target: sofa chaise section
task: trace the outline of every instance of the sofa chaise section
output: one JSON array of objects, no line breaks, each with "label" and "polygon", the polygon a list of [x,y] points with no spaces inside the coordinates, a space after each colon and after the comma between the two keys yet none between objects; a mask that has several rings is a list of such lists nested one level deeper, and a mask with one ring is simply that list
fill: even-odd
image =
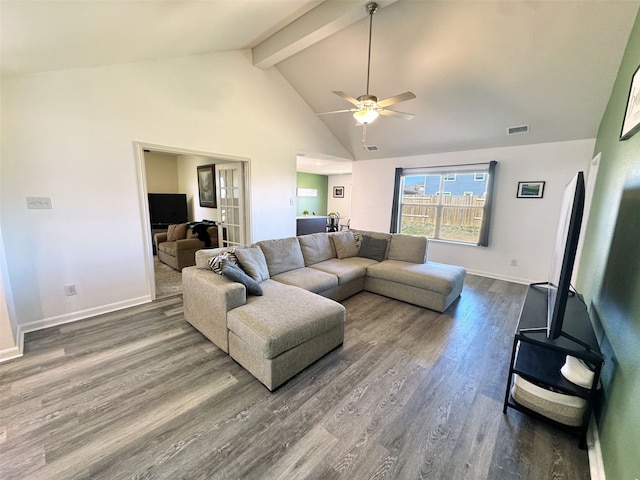
[{"label": "sofa chaise section", "polygon": [[228,312],[229,344],[229,355],[271,390],[276,388],[297,373],[343,343],[344,335],[345,309],[342,305],[324,297],[299,288],[283,284],[272,279],[262,282],[263,296],[255,296],[249,297],[246,304]]},{"label": "sofa chaise section", "polygon": [[368,268],[365,284],[365,290],[433,310],[443,312],[460,296],[467,271],[461,267],[433,262],[428,262],[421,264],[395,260],[386,260]]}]

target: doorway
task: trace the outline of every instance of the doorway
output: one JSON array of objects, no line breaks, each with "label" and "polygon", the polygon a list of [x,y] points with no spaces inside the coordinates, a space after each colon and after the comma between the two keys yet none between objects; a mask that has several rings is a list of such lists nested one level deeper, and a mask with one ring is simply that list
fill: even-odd
[{"label": "doorway", "polygon": [[[175,156],[177,164],[175,175],[179,177],[175,182],[176,188],[187,195],[189,221],[210,220],[220,222],[220,208],[201,208],[199,202],[196,169],[198,165],[214,164],[222,169],[234,168],[238,176],[236,181],[242,188],[238,190],[242,196],[234,218],[242,239],[250,238],[250,191],[248,187],[250,176],[250,162],[248,158],[237,157],[174,147],[135,142],[139,197],[144,249],[145,250],[147,283],[151,299],[161,298],[158,294],[165,296],[181,293],[181,273],[175,270],[171,272],[163,268],[167,265],[158,263],[154,254],[153,241],[148,201],[149,186],[147,176],[147,163],[149,154],[158,154]],[[157,282],[167,278],[175,284],[178,277],[178,288],[168,288],[158,292],[156,286]],[[217,185],[217,196],[221,194]]]}]

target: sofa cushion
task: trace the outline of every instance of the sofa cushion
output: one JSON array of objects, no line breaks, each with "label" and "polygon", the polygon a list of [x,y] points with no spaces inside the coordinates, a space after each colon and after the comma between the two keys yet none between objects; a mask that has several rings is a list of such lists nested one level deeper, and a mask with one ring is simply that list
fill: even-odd
[{"label": "sofa cushion", "polygon": [[359,257],[369,258],[380,262],[384,260],[386,253],[388,244],[388,240],[374,237],[367,235],[363,235],[362,244],[358,252]]},{"label": "sofa cushion", "polygon": [[347,231],[334,234],[330,236],[335,249],[337,258],[342,259],[356,256],[358,252],[359,248],[354,235],[352,231]]},{"label": "sofa cushion", "polygon": [[258,244],[262,250],[266,260],[270,276],[272,277],[281,273],[296,269],[305,267],[304,260],[300,245],[296,237],[269,240],[258,242]]},{"label": "sofa cushion", "polygon": [[338,279],[338,283],[340,286],[356,279],[365,277],[367,272],[367,267],[376,263],[374,260],[358,257],[351,257],[342,260],[336,259],[331,259],[312,265],[310,268],[316,269],[329,274],[335,275]]},{"label": "sofa cushion", "polygon": [[297,269],[288,271],[271,277],[272,279],[285,284],[295,286],[314,293],[321,293],[338,285],[338,279],[336,275],[331,274],[309,267],[304,267]]},{"label": "sofa cushion", "polygon": [[260,248],[256,246],[257,247],[246,248],[237,250],[236,255],[240,265],[247,274],[254,280],[258,282],[261,282],[269,278],[269,272],[264,254]]},{"label": "sofa cushion", "polygon": [[391,237],[387,259],[392,260],[397,260],[415,263],[422,263],[426,262],[428,242],[426,237],[401,234],[393,234]]},{"label": "sofa cushion", "polygon": [[170,241],[172,242],[167,241],[160,244],[158,248],[159,250],[168,255],[175,257],[176,255],[176,242],[174,241]]},{"label": "sofa cushion", "polygon": [[226,277],[235,282],[241,283],[246,287],[248,295],[255,295],[260,296],[264,294],[259,283],[257,282],[244,272],[240,267],[226,258],[221,261],[222,267],[222,274]]},{"label": "sofa cushion", "polygon": [[433,291],[446,296],[456,288],[462,286],[467,271],[462,267],[431,262],[419,264],[395,260],[388,260],[368,267],[367,274],[370,277],[377,278],[397,283],[400,289],[403,285],[407,285],[428,290]]},{"label": "sofa cushion", "polygon": [[185,239],[187,236],[187,232],[188,228],[186,223],[181,224],[168,225],[167,237],[167,241],[173,241]]},{"label": "sofa cushion", "polygon": [[336,253],[333,242],[331,240],[330,236],[325,233],[313,233],[315,234],[303,235],[298,237],[306,267],[314,264],[320,262],[336,257]]},{"label": "sofa cushion", "polygon": [[228,312],[227,320],[228,328],[254,351],[260,353],[264,358],[271,359],[307,341],[344,324],[345,309],[341,304],[316,294],[277,282],[272,279],[261,284],[264,293],[263,297],[249,297],[246,304]]}]

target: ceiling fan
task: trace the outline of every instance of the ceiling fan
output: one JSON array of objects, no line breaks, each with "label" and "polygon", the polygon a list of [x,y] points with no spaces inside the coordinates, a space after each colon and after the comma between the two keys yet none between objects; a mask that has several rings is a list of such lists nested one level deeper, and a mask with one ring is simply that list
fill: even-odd
[{"label": "ceiling fan", "polygon": [[353,112],[353,116],[359,124],[366,125],[371,123],[380,115],[389,116],[406,120],[411,120],[414,116],[413,114],[396,111],[386,108],[392,105],[415,98],[417,97],[411,92],[406,92],[381,100],[374,95],[369,94],[371,58],[372,20],[373,14],[377,12],[378,6],[376,2],[370,2],[365,6],[369,19],[369,35],[368,54],[367,71],[366,94],[355,98],[341,91],[333,91],[333,93],[353,104],[357,108],[346,109],[334,111],[318,113],[317,115],[323,115],[349,112]]}]

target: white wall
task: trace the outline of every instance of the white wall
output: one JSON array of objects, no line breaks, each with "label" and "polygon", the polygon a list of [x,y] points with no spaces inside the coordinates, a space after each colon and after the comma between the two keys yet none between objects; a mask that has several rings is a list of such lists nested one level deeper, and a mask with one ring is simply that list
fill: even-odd
[{"label": "white wall", "polygon": [[[318,151],[342,158],[351,157],[275,69],[261,70],[252,66],[249,50],[11,77],[2,80],[1,193],[1,226],[17,323],[25,331],[147,301],[150,297],[144,245],[148,230],[143,224],[134,141],[250,159],[252,190],[252,241],[295,234],[295,207],[289,204],[296,190],[296,154],[300,151]],[[27,210],[25,196],[47,196],[52,198],[53,210]],[[62,286],[76,283],[78,295],[65,297]]]},{"label": "white wall", "polygon": [[213,159],[192,155],[179,155],[177,164],[178,170],[178,178],[179,192],[187,195],[188,214],[191,221],[204,220],[211,220],[216,221],[219,219],[218,208],[200,207],[198,191],[198,186],[197,167],[201,165],[208,165],[214,163]]},{"label": "white wall", "polygon": [[175,155],[169,155],[159,154],[152,152],[148,152],[144,154],[145,160],[145,166],[147,193],[183,193],[179,190],[178,179],[178,157]]},{"label": "white wall", "polygon": [[[351,215],[351,195],[352,189],[351,185],[352,181],[352,174],[343,174],[341,175],[328,175],[328,189],[327,212],[339,212],[341,217],[345,222]],[[333,198],[333,190],[334,186],[340,186],[344,187],[344,198]]]},{"label": "white wall", "polygon": [[[595,139],[500,148],[353,162],[353,184],[352,227],[367,230],[389,231],[394,182],[394,168],[402,168],[498,161],[489,247],[466,246],[433,241],[429,245],[429,260],[465,266],[470,272],[525,283],[546,280],[557,226],[562,195],[565,185],[578,170],[587,171],[595,143]],[[544,197],[540,199],[516,199],[518,181],[546,181]],[[518,266],[510,266],[513,259],[517,260]]]}]

